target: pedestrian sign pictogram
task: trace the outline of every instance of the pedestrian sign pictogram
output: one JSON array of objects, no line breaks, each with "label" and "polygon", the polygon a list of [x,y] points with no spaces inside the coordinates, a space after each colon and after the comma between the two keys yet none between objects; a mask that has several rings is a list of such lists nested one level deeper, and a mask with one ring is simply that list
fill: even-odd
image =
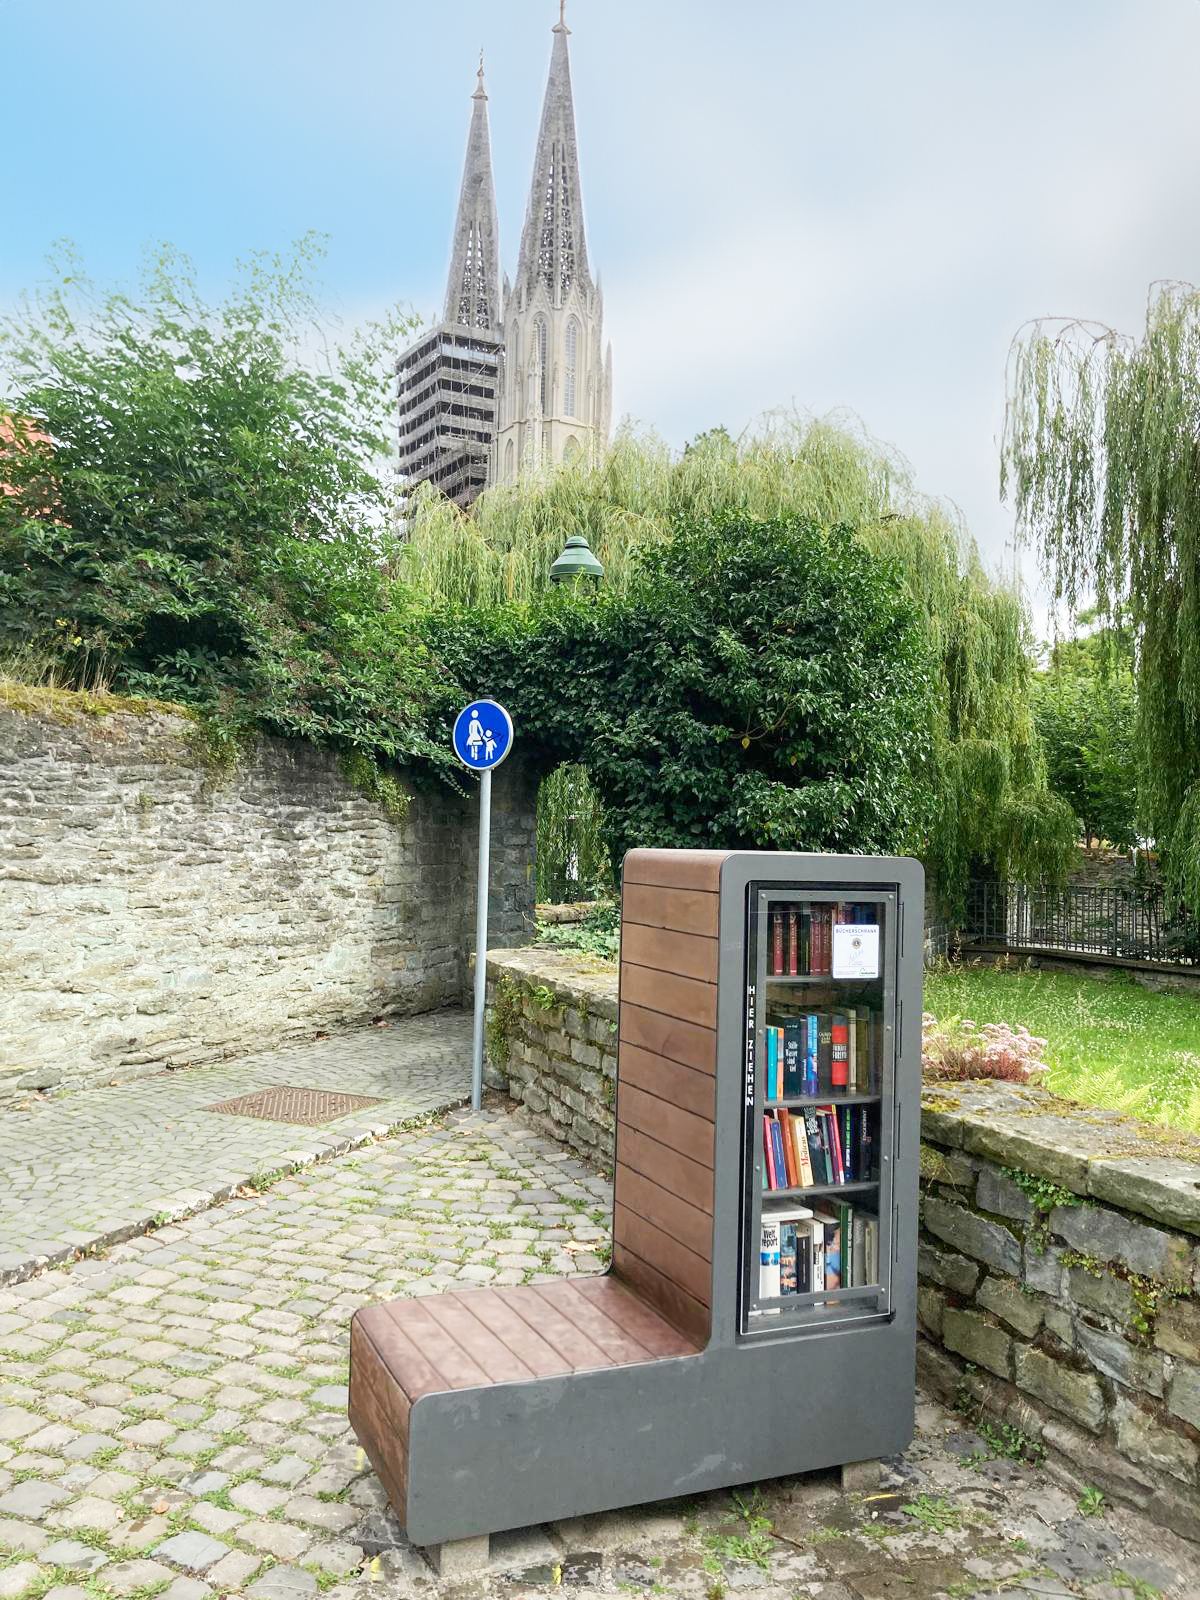
[{"label": "pedestrian sign pictogram", "polygon": [[483,699],[471,702],[457,717],[453,732],[453,749],[460,760],[469,769],[483,772],[498,766],[511,751],[513,740],[513,725],[509,713],[495,701]]}]

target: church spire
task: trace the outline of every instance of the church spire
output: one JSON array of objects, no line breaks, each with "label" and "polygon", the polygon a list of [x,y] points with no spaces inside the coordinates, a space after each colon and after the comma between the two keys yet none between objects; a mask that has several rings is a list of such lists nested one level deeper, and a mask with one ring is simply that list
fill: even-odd
[{"label": "church spire", "polygon": [[481,53],[458,210],[443,321],[483,329],[499,327],[501,316],[498,235],[482,52]]},{"label": "church spire", "polygon": [[565,0],[560,0],[560,21],[555,25],[550,70],[544,99],[529,201],[522,237],[516,280],[528,296],[540,281],[554,304],[561,305],[574,284],[589,285],[581,205],[577,147],[567,40],[570,32],[564,18]]}]

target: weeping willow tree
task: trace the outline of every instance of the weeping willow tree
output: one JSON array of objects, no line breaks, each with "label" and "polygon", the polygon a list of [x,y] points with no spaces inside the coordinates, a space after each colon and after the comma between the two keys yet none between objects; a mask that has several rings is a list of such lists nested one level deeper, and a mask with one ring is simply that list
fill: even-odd
[{"label": "weeping willow tree", "polygon": [[[657,437],[623,430],[598,466],[581,465],[485,492],[467,515],[424,485],[412,496],[400,566],[408,582],[428,596],[476,606],[531,600],[547,585],[549,568],[569,534],[583,533],[605,568],[605,589],[623,594],[644,548],[669,538],[674,528],[730,514],[761,522],[794,518],[852,527],[873,553],[897,565],[919,609],[941,669],[933,703],[928,781],[934,818],[925,853],[950,904],[960,903],[972,865],[986,862],[1005,875],[1054,880],[1062,876],[1076,836],[1075,818],[1046,788],[1044,765],[1030,710],[1031,640],[1023,596],[988,574],[953,510],[916,493],[908,463],[869,436],[855,417],[844,413],[820,420],[776,412],[739,440],[720,428],[701,436],[678,457]],[[562,793],[554,801],[592,817],[586,797]]]},{"label": "weeping willow tree", "polygon": [[1056,597],[1072,615],[1093,599],[1103,619],[1134,631],[1138,711],[1138,803],[1142,827],[1160,846],[1167,885],[1175,901],[1200,908],[1200,291],[1188,284],[1155,285],[1140,340],[1085,321],[1033,324],[1015,339],[1009,362],[1007,413],[1002,458],[1002,491],[1012,494],[1020,531],[1035,542]]},{"label": "weeping willow tree", "polygon": [[536,832],[537,899],[541,902],[560,903],[594,898],[610,887],[612,872],[605,841],[602,807],[585,768],[576,763],[565,763],[550,773],[540,784],[537,799]]}]

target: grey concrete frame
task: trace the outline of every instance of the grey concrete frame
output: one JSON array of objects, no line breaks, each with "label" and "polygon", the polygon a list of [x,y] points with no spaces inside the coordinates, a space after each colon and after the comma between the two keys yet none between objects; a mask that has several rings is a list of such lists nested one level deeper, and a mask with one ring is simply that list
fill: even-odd
[{"label": "grey concrete frame", "polygon": [[[831,855],[735,852],[723,862],[720,881],[717,1092],[712,1327],[709,1345],[697,1355],[583,1372],[562,1377],[429,1394],[415,1401],[410,1416],[408,1537],[425,1545],[894,1454],[910,1443],[914,1426],[923,868],[912,859]],[[747,895],[751,881],[766,886],[894,890],[899,906],[896,992],[902,1007],[896,1037],[893,1196],[897,1208],[891,1316],[856,1327],[788,1328],[743,1339],[737,1331],[745,1022]]]}]

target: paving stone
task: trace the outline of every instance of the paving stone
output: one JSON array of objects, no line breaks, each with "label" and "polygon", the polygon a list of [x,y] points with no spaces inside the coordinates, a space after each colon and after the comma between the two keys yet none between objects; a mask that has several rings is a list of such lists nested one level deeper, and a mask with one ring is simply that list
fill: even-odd
[{"label": "paving stone", "polygon": [[46,1565],[89,1574],[108,1564],[110,1558],[103,1552],[91,1546],[75,1540],[63,1539],[47,1545],[39,1553],[39,1557]]},{"label": "paving stone", "polygon": [[305,1558],[305,1564],[336,1577],[342,1576],[358,1569],[364,1560],[364,1549],[356,1544],[332,1542],[311,1548]]},{"label": "paving stone", "polygon": [[265,1574],[249,1587],[248,1593],[262,1600],[304,1600],[317,1592],[317,1579],[312,1573],[287,1566],[277,1566]]},{"label": "paving stone", "polygon": [[265,1516],[285,1505],[289,1498],[288,1490],[273,1488],[256,1481],[251,1480],[239,1484],[230,1491],[230,1500],[238,1507],[257,1516]]},{"label": "paving stone", "polygon": [[308,1532],[281,1522],[256,1521],[243,1524],[236,1531],[236,1539],[283,1561],[296,1561],[312,1542],[311,1536]]},{"label": "paving stone", "polygon": [[265,1481],[293,1487],[311,1473],[311,1463],[296,1454],[289,1454],[260,1468],[259,1476]]},{"label": "paving stone", "polygon": [[207,1571],[207,1578],[219,1593],[240,1589],[262,1565],[261,1557],[239,1551],[231,1551]]},{"label": "paving stone", "polygon": [[203,1600],[214,1592],[207,1583],[191,1577],[177,1577],[155,1600]]},{"label": "paving stone", "polygon": [[224,1537],[232,1530],[247,1520],[246,1514],[200,1500],[189,1509],[189,1519],[217,1537]]},{"label": "paving stone", "polygon": [[117,1442],[111,1437],[100,1433],[86,1433],[79,1436],[63,1447],[62,1453],[66,1458],[74,1460],[89,1460],[101,1451],[113,1448]]},{"label": "paving stone", "polygon": [[313,1497],[301,1495],[290,1499],[284,1507],[284,1517],[290,1521],[298,1522],[330,1532],[342,1532],[358,1523],[362,1518],[362,1513],[359,1509],[341,1503],[322,1501]]},{"label": "paving stone", "polygon": [[34,1525],[5,1518],[0,1518],[0,1545],[25,1553],[35,1553],[47,1544],[48,1536],[41,1528]]},{"label": "paving stone", "polygon": [[189,1572],[202,1573],[227,1553],[227,1547],[211,1536],[194,1530],[189,1530],[172,1537],[156,1547],[153,1554]]},{"label": "paving stone", "polygon": [[94,1600],[94,1596],[87,1590],[79,1586],[73,1585],[58,1585],[46,1592],[42,1600]]},{"label": "paving stone", "polygon": [[45,1426],[42,1418],[19,1407],[0,1407],[0,1442],[10,1442],[21,1439]]},{"label": "paving stone", "polygon": [[110,1565],[105,1571],[103,1582],[105,1587],[118,1595],[127,1595],[153,1584],[159,1584],[173,1577],[171,1569],[155,1561],[140,1559]]},{"label": "paving stone", "polygon": [[32,1561],[23,1561],[0,1569],[0,1600],[20,1600],[42,1576],[43,1569]]},{"label": "paving stone", "polygon": [[112,1502],[92,1495],[84,1495],[68,1505],[51,1511],[45,1519],[50,1525],[72,1531],[85,1529],[105,1533],[110,1532],[126,1519],[126,1513],[123,1507]]},{"label": "paving stone", "polygon": [[71,1497],[69,1492],[49,1482],[36,1479],[28,1479],[16,1485],[0,1497],[0,1517],[12,1516],[37,1521],[42,1520],[51,1509]]}]

